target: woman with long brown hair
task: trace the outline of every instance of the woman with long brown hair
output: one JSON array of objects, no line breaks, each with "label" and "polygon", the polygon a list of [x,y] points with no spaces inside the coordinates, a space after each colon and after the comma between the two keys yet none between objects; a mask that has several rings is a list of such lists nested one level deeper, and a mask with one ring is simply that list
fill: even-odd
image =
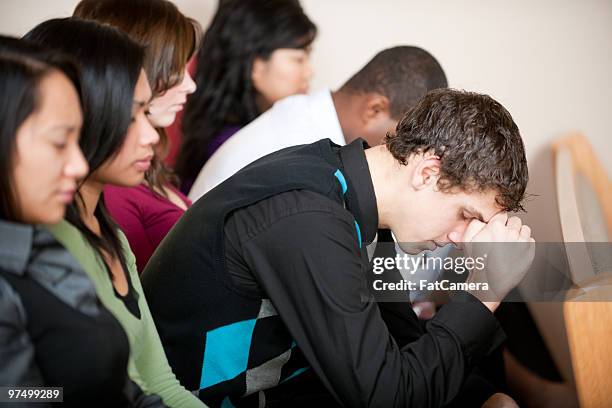
[{"label": "woman with long brown hair", "polygon": [[157,246],[192,202],[172,185],[176,180],[171,172],[164,166],[163,161],[168,149],[168,141],[164,128],[172,124],[185,103],[187,96],[196,90],[195,84],[186,68],[187,62],[196,50],[200,31],[198,23],[182,14],[174,4],[165,0],[83,0],[76,7],[74,16],[112,25],[124,32],[134,41],[143,47],[145,52],[144,67],[154,95],[146,116],[160,134],[160,141],[155,148],[155,156],[145,176],[145,181],[136,187],[107,186],[104,193],[109,212],[126,235],[136,257],[138,272],[142,271]]}]

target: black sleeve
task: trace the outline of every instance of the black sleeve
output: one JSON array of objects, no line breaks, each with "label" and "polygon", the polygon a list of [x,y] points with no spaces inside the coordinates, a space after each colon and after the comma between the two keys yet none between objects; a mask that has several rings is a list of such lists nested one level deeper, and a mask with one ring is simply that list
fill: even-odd
[{"label": "black sleeve", "polygon": [[0,362],[0,386],[42,386],[43,381],[35,361],[34,347],[30,339],[26,328],[27,324],[25,309],[17,292],[12,288],[8,282],[0,277]]},{"label": "black sleeve", "polygon": [[[35,361],[35,351],[26,328],[27,321],[25,310],[19,296],[9,283],[0,276],[0,386],[13,387],[28,387],[43,386],[44,382]],[[7,402],[5,406],[26,407],[49,407],[51,404],[28,402],[15,402],[14,405]]]},{"label": "black sleeve", "polygon": [[405,407],[409,406],[438,407],[450,402],[457,394],[464,380],[476,362],[500,344],[504,336],[495,318],[483,304],[467,293],[459,294],[427,324],[425,334],[400,349],[389,333],[376,304],[362,301],[360,294],[367,293],[365,273],[368,264],[362,261],[354,223],[331,212],[321,211],[311,211],[294,214],[280,219],[244,243],[242,249],[244,258],[261,286],[270,298],[296,342],[324,384],[347,407]]}]

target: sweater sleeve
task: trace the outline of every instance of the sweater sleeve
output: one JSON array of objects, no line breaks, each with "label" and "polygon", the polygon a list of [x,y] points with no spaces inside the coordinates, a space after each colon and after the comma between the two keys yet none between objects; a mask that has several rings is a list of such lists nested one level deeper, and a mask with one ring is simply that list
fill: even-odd
[{"label": "sweater sleeve", "polygon": [[133,286],[139,297],[138,302],[144,327],[142,331],[142,338],[138,339],[140,350],[135,361],[136,368],[141,380],[146,386],[146,391],[159,395],[167,406],[186,408],[195,407],[202,408],[206,405],[180,384],[169,365],[145,297],[136,269],[134,256],[126,250],[126,258],[127,266]]}]

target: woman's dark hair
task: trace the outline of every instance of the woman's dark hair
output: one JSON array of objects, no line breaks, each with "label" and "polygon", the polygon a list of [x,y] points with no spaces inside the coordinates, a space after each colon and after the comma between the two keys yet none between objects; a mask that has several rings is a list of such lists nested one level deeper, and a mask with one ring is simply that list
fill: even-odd
[{"label": "woman's dark hair", "polygon": [[[125,34],[110,26],[75,18],[64,18],[45,21],[26,34],[24,38],[52,50],[60,51],[72,57],[79,63],[84,117],[80,141],[80,146],[89,165],[89,172],[85,180],[104,163],[115,156],[122,146],[131,122],[133,101],[135,89],[143,64],[143,50]],[[97,235],[86,226],[81,217],[75,201],[67,209],[66,219],[82,232],[90,244],[102,254],[103,251],[125,264],[122,245],[117,232],[118,228],[106,210],[102,194],[94,213],[100,225],[101,236]],[[83,203],[81,195],[77,193],[77,198]]]},{"label": "woman's dark hair", "polygon": [[74,86],[80,99],[80,88],[78,68],[73,62],[61,54],[48,52],[36,45],[20,39],[4,36],[0,36],[0,124],[0,186],[0,219],[15,221],[21,218],[19,202],[12,179],[16,149],[16,139],[18,130],[28,117],[39,109],[39,104],[41,97],[39,93],[39,85],[46,76],[55,71],[62,73]]},{"label": "woman's dark hair", "polygon": [[[196,21],[183,15],[175,5],[167,0],[81,0],[75,9],[74,16],[112,25],[122,31],[145,49],[144,66],[154,97],[161,95],[182,81],[185,66],[196,50],[201,36],[201,27]],[[163,160],[168,150],[168,138],[164,128],[157,128],[160,138],[156,149],[156,153],[150,169],[146,172],[145,177],[153,192],[160,192],[165,195],[164,185],[169,182],[176,183],[176,178],[163,164]]]},{"label": "woman's dark hair", "polygon": [[188,99],[183,120],[183,139],[176,163],[175,170],[183,182],[196,176],[208,158],[207,147],[213,137],[226,126],[245,126],[261,113],[256,104],[256,93],[251,78],[253,63],[256,58],[267,59],[276,49],[285,48],[303,49],[309,47],[316,35],[316,27],[304,13],[297,0],[226,0],[221,2],[210,26],[204,36],[201,49],[198,54],[197,69],[195,80],[197,84],[197,91]]}]

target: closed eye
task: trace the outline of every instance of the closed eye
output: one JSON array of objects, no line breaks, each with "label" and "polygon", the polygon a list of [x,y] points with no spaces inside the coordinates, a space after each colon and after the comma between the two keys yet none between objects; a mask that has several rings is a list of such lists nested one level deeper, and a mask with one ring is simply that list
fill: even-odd
[{"label": "closed eye", "polygon": [[476,218],[471,214],[461,211],[459,214],[459,218],[462,220],[467,221],[469,221]]}]

